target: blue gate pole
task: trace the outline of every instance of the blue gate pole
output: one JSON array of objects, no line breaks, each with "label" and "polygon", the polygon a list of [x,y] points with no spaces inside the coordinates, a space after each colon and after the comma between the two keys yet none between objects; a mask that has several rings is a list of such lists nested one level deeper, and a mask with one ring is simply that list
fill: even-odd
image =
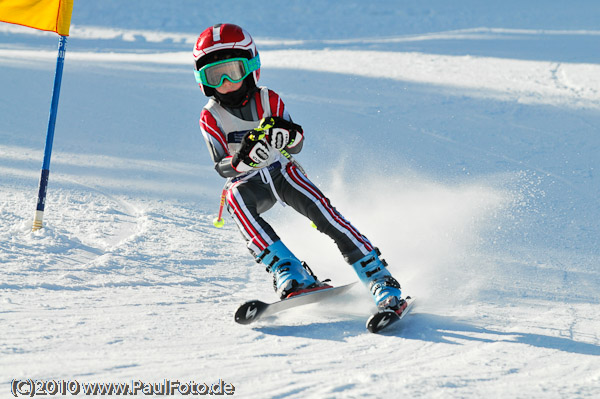
[{"label": "blue gate pole", "polygon": [[48,123],[44,156],[38,194],[37,205],[32,230],[36,231],[42,228],[48,181],[49,176],[50,162],[54,135],[58,105],[61,85],[65,54],[67,37],[65,36],[60,36],[58,46],[58,53],[52,98]]}]

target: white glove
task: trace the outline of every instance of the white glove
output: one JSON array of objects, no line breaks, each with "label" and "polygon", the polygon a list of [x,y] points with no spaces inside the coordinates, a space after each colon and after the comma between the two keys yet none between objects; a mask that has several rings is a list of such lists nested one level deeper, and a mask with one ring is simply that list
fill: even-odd
[{"label": "white glove", "polygon": [[242,140],[240,149],[232,158],[231,162],[234,169],[239,172],[246,172],[248,171],[262,168],[274,162],[279,155],[279,150],[274,149],[267,141],[264,132],[253,130],[247,133]]},{"label": "white glove", "polygon": [[268,117],[262,119],[258,129],[266,132],[266,137],[269,144],[278,151],[288,148],[293,148],[301,142],[303,138],[303,131],[301,126],[280,117]]}]

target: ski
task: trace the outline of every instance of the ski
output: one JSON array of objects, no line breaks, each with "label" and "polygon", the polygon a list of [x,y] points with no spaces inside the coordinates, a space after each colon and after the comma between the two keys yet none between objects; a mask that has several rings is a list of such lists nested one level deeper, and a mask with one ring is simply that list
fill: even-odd
[{"label": "ski", "polygon": [[372,315],[367,321],[366,326],[368,330],[372,333],[377,333],[386,328],[405,317],[411,310],[414,304],[415,299],[409,296],[405,298],[406,303],[406,307],[402,310],[400,314],[393,310],[389,309],[380,311]]},{"label": "ski", "polygon": [[343,294],[353,287],[356,282],[336,287],[328,286],[296,295],[273,303],[266,303],[259,300],[254,300],[246,302],[238,308],[235,314],[235,321],[240,324],[249,324],[261,318],[269,316],[282,311],[304,305],[318,302],[328,298]]}]

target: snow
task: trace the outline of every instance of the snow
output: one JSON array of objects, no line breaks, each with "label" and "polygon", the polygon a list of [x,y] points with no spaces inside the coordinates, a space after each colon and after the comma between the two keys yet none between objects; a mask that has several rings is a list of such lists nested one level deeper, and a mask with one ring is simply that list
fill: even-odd
[{"label": "snow", "polygon": [[[0,27],[0,335],[0,396],[8,398],[12,379],[75,380],[82,382],[161,382],[166,379],[212,383],[222,380],[235,385],[235,397],[252,398],[460,397],[591,398],[600,396],[600,244],[600,163],[600,3],[590,0],[530,2],[428,1],[321,2],[314,0],[257,3],[248,8],[232,0],[209,3],[183,0],[151,5],[140,0],[75,3],[65,65],[43,230],[31,233],[56,57],[57,36],[3,23]],[[252,260],[230,219],[222,230],[213,228],[223,181],[214,171],[196,122],[205,100],[191,73],[191,48],[199,31],[222,20],[241,24],[255,36],[263,63],[261,83],[279,91],[292,115],[308,134],[299,161],[335,206],[380,249],[406,293],[419,299],[411,315],[380,336],[367,333],[364,324],[373,307],[368,293],[360,286],[331,304],[309,305],[246,327],[233,323],[236,306],[249,299],[275,300],[268,274]],[[357,280],[332,243],[289,209],[279,207],[266,214],[286,243],[321,276],[339,285]]]}]

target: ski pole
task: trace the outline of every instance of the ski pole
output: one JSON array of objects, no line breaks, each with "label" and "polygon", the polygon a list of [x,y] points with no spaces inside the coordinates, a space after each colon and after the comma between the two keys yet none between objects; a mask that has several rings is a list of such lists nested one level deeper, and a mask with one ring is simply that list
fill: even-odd
[{"label": "ski pole", "polygon": [[222,191],[221,197],[220,200],[220,205],[218,215],[213,221],[213,223],[214,227],[218,228],[222,228],[224,226],[225,222],[222,216],[223,211],[226,197],[227,190],[226,186],[225,186]]}]

